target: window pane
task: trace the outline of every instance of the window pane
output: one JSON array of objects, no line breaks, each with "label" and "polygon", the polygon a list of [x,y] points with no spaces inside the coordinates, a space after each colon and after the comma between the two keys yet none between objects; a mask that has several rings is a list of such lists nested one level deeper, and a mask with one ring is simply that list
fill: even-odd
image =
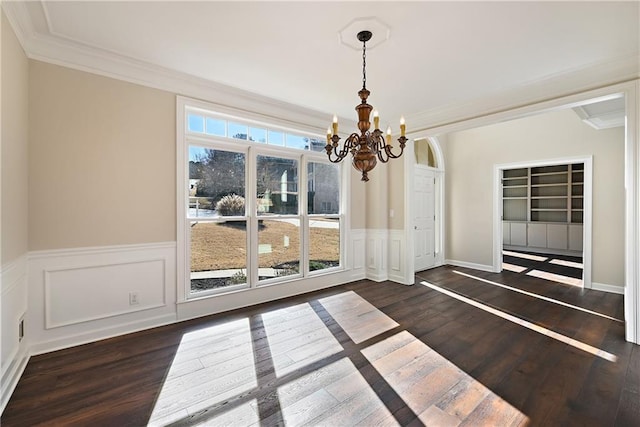
[{"label": "window pane", "polygon": [[309,141],[311,151],[319,152],[323,152],[325,151],[325,147],[327,143],[326,139],[322,139],[310,138]]},{"label": "window pane", "polygon": [[339,266],[340,260],[340,226],[339,219],[319,218],[311,218],[309,221],[309,234],[310,238],[309,249],[309,270],[314,271]]},{"label": "window pane", "polygon": [[247,283],[246,274],[246,221],[229,221],[222,224],[206,222],[190,222],[191,244],[191,292],[195,293],[218,288],[223,288]]},{"label": "window pane", "polygon": [[308,167],[308,212],[311,214],[338,214],[340,210],[339,202],[340,198],[339,169],[339,165],[313,162],[309,162]]},{"label": "window pane", "polygon": [[298,274],[300,270],[299,268],[300,250],[300,223],[299,219],[288,219],[284,220],[260,220],[258,230],[258,239],[259,245],[258,249],[259,275],[261,280],[277,277],[281,277]]},{"label": "window pane", "polygon": [[249,127],[249,136],[251,141],[261,142],[262,143],[266,143],[267,141],[267,133],[266,129]]},{"label": "window pane", "polygon": [[187,117],[187,125],[188,131],[193,132],[203,133],[204,131],[204,118],[201,116],[193,114],[188,114]]},{"label": "window pane", "polygon": [[206,120],[206,133],[210,135],[222,136],[226,135],[225,131],[225,127],[226,121],[219,119],[215,119],[207,117]]},{"label": "window pane", "polygon": [[272,131],[270,130],[268,133],[268,143],[272,145],[284,145],[284,134],[285,133]]},{"label": "window pane", "polygon": [[240,124],[231,122],[228,123],[229,130],[228,135],[232,138],[238,139],[247,140],[248,131],[248,127],[245,125]]},{"label": "window pane", "polygon": [[298,160],[280,158],[258,155],[257,160],[257,201],[258,215],[265,214],[287,214],[298,215]]},{"label": "window pane", "polygon": [[309,142],[308,144],[309,139],[303,136],[286,134],[286,146],[291,148],[304,149],[308,149],[308,148]]},{"label": "window pane", "polygon": [[189,204],[188,211],[190,217],[245,216],[245,155],[241,153],[190,146],[189,151]]}]

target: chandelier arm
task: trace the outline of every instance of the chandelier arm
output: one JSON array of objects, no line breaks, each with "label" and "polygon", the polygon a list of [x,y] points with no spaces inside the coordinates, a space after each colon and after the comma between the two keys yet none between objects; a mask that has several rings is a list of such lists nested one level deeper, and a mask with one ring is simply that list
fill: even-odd
[{"label": "chandelier arm", "polygon": [[388,157],[392,159],[395,159],[401,157],[403,153],[406,143],[407,140],[406,137],[401,137],[397,139],[400,144],[400,151],[398,154],[394,154],[391,150],[394,148],[389,145],[385,145],[385,151]]},{"label": "chandelier arm", "polygon": [[[354,154],[358,147],[359,143],[358,134],[353,132],[345,141],[340,150],[338,150],[340,138],[336,134],[332,139],[332,144],[328,144],[325,148],[327,152],[329,161],[333,163],[337,163],[343,160],[349,153]],[[336,157],[332,159],[332,155]]]}]

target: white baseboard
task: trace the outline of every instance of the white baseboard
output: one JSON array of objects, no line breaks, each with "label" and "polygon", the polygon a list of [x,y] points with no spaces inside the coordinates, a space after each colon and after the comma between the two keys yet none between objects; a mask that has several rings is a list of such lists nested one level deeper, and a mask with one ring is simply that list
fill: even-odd
[{"label": "white baseboard", "polygon": [[3,411],[25,368],[28,358],[27,338],[19,339],[19,323],[25,316],[28,304],[27,297],[27,253],[3,265],[0,271],[0,279],[1,287],[0,291],[1,315],[0,325],[2,329],[0,349],[2,350],[2,360],[0,374],[1,393],[0,398],[0,412]]},{"label": "white baseboard", "polygon": [[109,327],[89,331],[73,335],[68,335],[61,338],[35,343],[30,346],[30,354],[33,356],[98,341],[161,326],[171,324],[176,322],[176,313],[172,313],[148,318],[141,320],[127,323],[123,323]]},{"label": "white baseboard", "polygon": [[469,268],[482,271],[491,272],[495,272],[493,266],[473,263],[462,261],[457,260],[445,259],[445,264],[453,265],[453,266]]},{"label": "white baseboard", "polygon": [[625,291],[624,287],[607,284],[592,282],[591,285],[591,289],[594,290],[602,291],[612,293],[624,295]]},{"label": "white baseboard", "polygon": [[30,357],[29,353],[26,346],[21,346],[21,350],[16,355],[13,359],[12,362],[3,374],[1,379],[0,415],[2,414],[26,367]]}]

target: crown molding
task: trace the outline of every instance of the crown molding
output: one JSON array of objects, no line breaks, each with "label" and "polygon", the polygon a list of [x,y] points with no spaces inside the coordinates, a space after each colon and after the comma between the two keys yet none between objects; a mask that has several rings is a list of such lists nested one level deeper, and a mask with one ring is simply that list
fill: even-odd
[{"label": "crown molding", "polygon": [[[323,134],[329,121],[329,114],[222,84],[92,46],[55,34],[48,22],[45,8],[42,2],[17,2],[2,2],[2,6],[28,58],[162,90],[194,98],[235,110],[256,113],[290,123],[291,128],[303,128]],[[549,100],[640,78],[640,55],[634,53],[614,60],[563,71],[479,98],[407,115],[407,122],[411,124],[410,134],[423,133],[434,128],[440,128],[463,121],[506,111]],[[341,117],[340,121],[354,127],[355,120]]]},{"label": "crown molding", "polygon": [[464,121],[515,109],[561,97],[567,96],[616,84],[623,83],[640,78],[640,57],[637,53],[621,57],[614,60],[594,64],[581,68],[558,73],[514,87],[509,88],[489,96],[462,103],[453,104],[407,116],[407,122],[412,123],[411,133],[424,132],[434,128],[440,128]]},{"label": "crown molding", "polygon": [[[294,128],[302,126],[323,135],[330,120],[329,114],[225,85],[195,76],[143,61],[114,52],[81,43],[74,40],[56,35],[50,30],[41,2],[38,3],[40,11],[36,11],[36,5],[31,2],[31,10],[22,2],[3,2],[2,6],[28,58],[86,72],[166,91],[198,99],[240,111],[247,111],[282,120],[284,117]],[[42,19],[38,18],[39,24],[37,29],[33,22],[32,15],[42,13]],[[353,122],[345,118],[345,122]]]}]

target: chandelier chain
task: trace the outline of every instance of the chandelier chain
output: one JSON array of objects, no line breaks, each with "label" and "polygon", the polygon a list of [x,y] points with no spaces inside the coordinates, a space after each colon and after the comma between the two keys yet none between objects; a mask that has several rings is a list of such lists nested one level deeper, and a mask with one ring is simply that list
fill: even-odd
[{"label": "chandelier chain", "polygon": [[363,52],[362,56],[363,62],[363,89],[366,89],[366,41],[363,41]]}]

